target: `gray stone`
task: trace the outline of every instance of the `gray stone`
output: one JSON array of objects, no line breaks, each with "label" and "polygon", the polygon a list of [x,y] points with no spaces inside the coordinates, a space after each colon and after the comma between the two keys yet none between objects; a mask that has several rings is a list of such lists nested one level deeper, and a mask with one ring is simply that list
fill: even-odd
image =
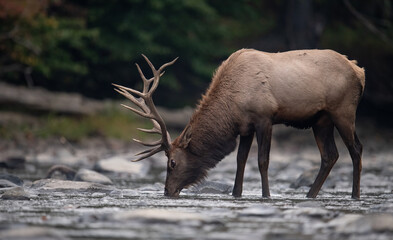
[{"label": "gray stone", "polygon": [[22,186],[24,182],[23,181],[23,180],[18,177],[17,176],[5,173],[1,173],[3,174],[0,174],[0,180],[6,180],[15,184],[19,186]]},{"label": "gray stone", "polygon": [[295,218],[301,216],[313,218],[320,219],[328,220],[333,218],[337,215],[336,213],[323,208],[313,207],[300,207],[302,208],[297,208],[291,209],[284,211],[284,214],[290,217],[291,218]]},{"label": "gray stone", "polygon": [[113,185],[113,183],[111,179],[104,175],[99,173],[92,170],[86,169],[80,169],[76,174],[74,178],[74,181],[83,181],[88,182],[99,183],[105,185]]},{"label": "gray stone", "polygon": [[193,193],[204,194],[202,193],[209,194],[227,194],[232,192],[232,185],[220,182],[212,181],[205,181],[191,188],[190,191]]},{"label": "gray stone", "polygon": [[11,188],[3,193],[1,197],[1,199],[6,200],[30,200],[30,196],[26,193],[22,187],[13,187],[15,188]]},{"label": "gray stone", "polygon": [[201,214],[184,212],[174,210],[160,209],[138,209],[136,210],[122,211],[113,216],[114,220],[123,222],[124,221],[139,221],[147,223],[171,223],[190,222],[190,221],[202,223],[203,222],[210,222],[213,220],[208,217]]},{"label": "gray stone", "polygon": [[257,205],[243,209],[239,214],[239,216],[249,216],[262,217],[266,217],[279,214],[280,212],[280,210],[275,207],[271,206]]},{"label": "gray stone", "polygon": [[296,182],[291,183],[290,187],[296,189],[303,186],[310,187],[313,183],[315,179],[318,172],[318,168],[314,168],[312,169],[304,172],[294,181]]},{"label": "gray stone", "polygon": [[105,172],[119,174],[125,174],[133,176],[134,175],[141,177],[145,176],[149,170],[150,169],[150,165],[148,161],[136,162],[131,162],[127,157],[118,155],[120,156],[116,156],[98,161],[94,168],[95,168],[96,171],[101,172]]},{"label": "gray stone", "polygon": [[6,230],[0,232],[0,239],[15,240],[68,240],[69,238],[62,236],[60,233],[53,229],[41,227],[18,227]]},{"label": "gray stone", "polygon": [[111,186],[104,185],[97,183],[85,182],[77,181],[73,181],[54,179],[42,179],[40,180],[34,181],[31,187],[32,189],[37,190],[43,192],[51,191],[74,192],[108,192],[108,193],[114,190],[115,190],[115,188]]},{"label": "gray stone", "polygon": [[337,224],[337,232],[344,233],[357,233],[384,232],[393,232],[393,214],[371,214],[373,215],[360,216],[350,219],[342,224]]},{"label": "gray stone", "polygon": [[2,179],[0,179],[0,188],[4,188],[17,187],[18,185],[8,180]]},{"label": "gray stone", "polygon": [[2,167],[12,169],[16,169],[23,168],[26,161],[25,157],[21,156],[12,156],[4,159],[0,159],[0,167]]},{"label": "gray stone", "polygon": [[295,206],[299,208],[322,208],[323,206],[320,202],[314,201],[306,201],[298,203]]}]

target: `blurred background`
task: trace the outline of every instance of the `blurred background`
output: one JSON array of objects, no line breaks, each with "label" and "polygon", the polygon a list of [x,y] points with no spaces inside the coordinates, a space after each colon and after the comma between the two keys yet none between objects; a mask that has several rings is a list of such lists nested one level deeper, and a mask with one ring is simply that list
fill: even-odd
[{"label": "blurred background", "polygon": [[[111,82],[135,88],[141,87],[141,80],[133,63],[139,63],[148,78],[151,73],[140,54],[145,54],[157,67],[179,56],[179,60],[167,70],[155,95],[156,104],[169,109],[179,109],[187,106],[194,107],[209,83],[214,70],[233,52],[241,48],[253,48],[264,51],[273,52],[301,49],[332,49],[358,61],[360,66],[366,68],[366,90],[359,108],[359,116],[390,126],[393,118],[393,2],[389,0],[338,0],[334,1],[324,0],[235,0],[190,0],[186,1],[164,0],[88,0],[84,1],[70,0],[0,0],[0,107],[3,113],[0,129],[0,137],[11,138],[17,133],[44,137],[51,134],[66,135],[70,140],[85,135],[102,135],[122,138],[124,133],[129,137],[133,127],[125,128],[129,121],[135,121],[131,113],[124,115],[116,110],[95,111],[101,104],[124,99],[112,89]],[[22,114],[25,121],[31,116],[40,117],[40,123],[21,124],[14,119],[15,113]],[[82,106],[79,110],[68,110],[63,107],[72,105],[73,99]],[[55,102],[61,107],[46,106]],[[118,130],[114,126],[122,126]]]}]

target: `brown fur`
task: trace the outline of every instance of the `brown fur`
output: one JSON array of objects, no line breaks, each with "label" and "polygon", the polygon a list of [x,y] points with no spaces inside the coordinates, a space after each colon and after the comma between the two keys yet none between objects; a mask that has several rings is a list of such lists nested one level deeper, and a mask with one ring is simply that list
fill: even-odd
[{"label": "brown fur", "polygon": [[168,172],[166,186],[166,193],[171,196],[177,195],[182,188],[205,177],[208,169],[213,167],[236,147],[236,136],[241,135],[238,157],[238,167],[233,196],[240,196],[245,163],[252,140],[252,136],[256,133],[259,151],[258,158],[262,181],[263,196],[269,196],[267,173],[272,125],[282,123],[300,128],[312,127],[324,163],[316,180],[308,195],[310,197],[315,197],[326,178],[337,157],[333,135],[333,125],[338,129],[351,154],[354,164],[354,182],[353,197],[359,197],[359,184],[361,164],[361,145],[355,133],[354,124],[357,105],[364,90],[365,83],[364,70],[356,65],[356,61],[351,61],[345,56],[330,50],[303,50],[278,53],[267,53],[249,49],[242,49],[233,54],[218,68],[206,93],[202,98],[186,129],[173,143],[168,158],[178,164],[172,170],[168,163]]}]

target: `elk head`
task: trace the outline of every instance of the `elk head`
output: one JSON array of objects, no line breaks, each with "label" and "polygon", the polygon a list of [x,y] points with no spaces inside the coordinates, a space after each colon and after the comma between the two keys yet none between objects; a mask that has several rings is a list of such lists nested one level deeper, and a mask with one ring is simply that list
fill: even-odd
[{"label": "elk head", "polygon": [[196,156],[191,153],[187,150],[191,135],[191,128],[186,128],[180,136],[172,143],[164,121],[158,112],[153,101],[152,96],[158,85],[160,77],[164,74],[164,68],[173,64],[178,58],[163,65],[157,70],[145,55],[142,55],[150,67],[153,73],[153,77],[149,79],[145,77],[138,64],[136,66],[143,81],[143,92],[115,84],[115,90],[133,102],[139,109],[122,104],[122,106],[143,117],[150,119],[153,124],[153,129],[144,129],[138,128],[141,132],[160,134],[162,138],[154,142],[144,142],[136,139],[132,139],[136,142],[152,148],[141,152],[135,155],[139,156],[134,162],[145,159],[163,150],[168,158],[167,167],[167,174],[165,186],[165,196],[177,197],[183,188],[197,181],[204,176],[205,171],[199,166]]}]

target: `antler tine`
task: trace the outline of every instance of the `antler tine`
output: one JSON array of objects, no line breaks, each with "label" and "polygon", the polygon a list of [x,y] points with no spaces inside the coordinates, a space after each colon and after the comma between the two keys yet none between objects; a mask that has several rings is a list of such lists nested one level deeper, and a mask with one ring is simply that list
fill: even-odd
[{"label": "antler tine", "polygon": [[152,133],[161,134],[160,130],[155,128],[149,129],[137,128],[137,130],[147,133]]},{"label": "antler tine", "polygon": [[153,146],[157,146],[161,144],[162,142],[162,140],[161,139],[150,143],[144,142],[140,140],[136,139],[133,139],[133,141],[134,141],[145,146],[151,146],[149,147]]},{"label": "antler tine", "polygon": [[[141,152],[137,154],[136,155],[136,156],[141,155],[142,155],[144,156],[142,156],[137,159],[131,161],[133,162],[137,162],[149,157],[165,149],[163,148],[161,144],[160,146],[159,146],[155,148],[146,150],[146,151]],[[143,155],[144,153],[145,155]]]},{"label": "antler tine", "polygon": [[120,89],[113,89],[130,100],[136,105],[142,109],[143,109],[143,103],[141,102],[132,95],[127,92],[119,90]]},{"label": "antler tine", "polygon": [[159,69],[158,72],[160,72],[165,68],[168,66],[169,66],[175,63],[179,57],[176,57],[175,59],[170,62],[167,63],[162,65]]},{"label": "antler tine", "polygon": [[146,97],[145,94],[142,93],[136,90],[129,88],[116,84],[113,83],[111,84],[121,90],[130,92],[138,96],[139,97],[144,98]]},{"label": "antler tine", "polygon": [[149,114],[136,109],[124,104],[122,104],[120,105],[128,109],[141,116],[147,118],[151,119],[152,117],[153,116]]}]

